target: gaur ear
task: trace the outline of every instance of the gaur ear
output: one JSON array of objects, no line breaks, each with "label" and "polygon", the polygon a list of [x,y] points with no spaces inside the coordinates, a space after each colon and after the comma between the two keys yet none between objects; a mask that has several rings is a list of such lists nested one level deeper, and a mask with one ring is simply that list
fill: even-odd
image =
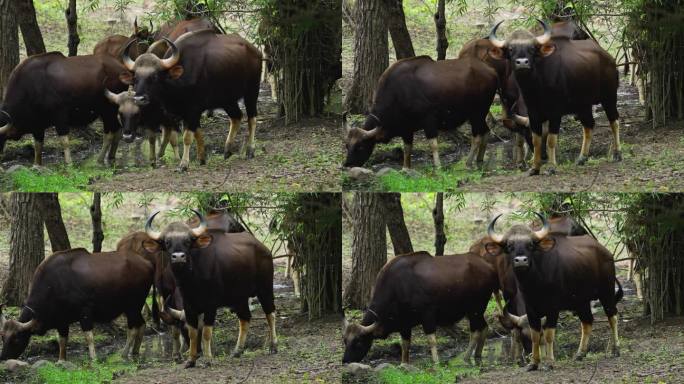
[{"label": "gaur ear", "polygon": [[182,76],[182,75],[184,71],[183,66],[179,65],[174,66],[168,70],[169,76],[171,79],[175,80]]},{"label": "gaur ear", "polygon": [[142,244],[144,249],[147,251],[151,253],[155,253],[159,251],[160,249],[160,244],[155,241],[151,239],[145,239]]},{"label": "gaur ear", "polygon": [[501,60],[504,59],[504,54],[503,49],[497,47],[493,47],[488,50],[488,52],[489,56],[497,60]]},{"label": "gaur ear", "polygon": [[544,252],[546,252],[550,251],[554,248],[556,244],[556,240],[552,237],[546,237],[541,240],[537,242],[537,247]]},{"label": "gaur ear", "polygon": [[132,85],[133,83],[133,75],[129,72],[122,72],[119,76],[120,81],[125,84],[128,85]]},{"label": "gaur ear", "polygon": [[492,256],[497,256],[502,253],[503,249],[502,246],[497,243],[493,242],[490,242],[485,244],[485,249],[488,254]]},{"label": "gaur ear", "polygon": [[546,43],[539,48],[539,51],[542,57],[547,57],[554,53],[556,48],[555,44],[550,43]]},{"label": "gaur ear", "polygon": [[202,234],[195,240],[194,245],[197,248],[205,248],[210,245],[213,240],[212,236],[208,234]]}]

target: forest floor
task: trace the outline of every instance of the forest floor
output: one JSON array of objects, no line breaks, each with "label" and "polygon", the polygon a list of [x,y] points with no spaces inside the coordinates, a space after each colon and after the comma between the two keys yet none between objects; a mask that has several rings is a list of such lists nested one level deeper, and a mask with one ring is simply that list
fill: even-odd
[{"label": "forest floor", "polygon": [[[224,161],[223,149],[228,130],[228,118],[218,109],[212,118],[204,117],[202,122],[207,154],[207,164],[202,166],[196,159],[196,143],[191,147],[191,162],[188,172],[178,172],[178,161],[173,158],[172,149],[168,147],[163,161],[155,168],[151,168],[147,160],[148,142],[138,137],[134,143],[120,143],[115,167],[107,167],[97,164],[95,160],[101,147],[101,124],[98,119],[88,130],[72,130],[72,153],[75,165],[71,167],[64,166],[62,151],[53,130],[48,131],[43,157],[45,166],[37,170],[31,168],[33,157],[32,139],[28,136],[17,142],[9,142],[5,151],[3,166],[6,170],[18,164],[26,167],[9,173],[0,173],[0,186],[4,189],[55,191],[91,190],[96,191],[194,191],[198,190],[223,192],[228,191],[318,191],[341,190],[340,165],[344,157],[340,150],[342,139],[339,117],[332,115],[306,119],[295,124],[286,125],[283,119],[277,117],[277,105],[272,101],[269,86],[263,86],[259,100],[259,114],[257,118],[256,153],[254,159],[247,159],[245,155],[248,131],[245,117],[236,140],[241,144],[241,152]],[[135,158],[135,146],[142,146],[143,156],[142,162]],[[179,146],[182,156],[182,142]]]},{"label": "forest floor", "polygon": [[542,175],[530,177],[512,163],[513,141],[509,132],[498,123],[490,125],[494,133],[490,138],[483,169],[475,170],[466,169],[465,162],[470,146],[470,129],[467,123],[454,132],[443,132],[440,141],[440,156],[443,166],[442,170],[435,172],[432,167],[429,147],[421,132],[417,134],[413,152],[414,171],[408,174],[400,171],[402,154],[401,143],[398,139],[389,144],[377,146],[366,167],[376,172],[384,168],[393,169],[368,181],[358,182],[345,175],[344,188],[353,190],[362,189],[402,191],[474,191],[489,192],[512,191],[573,192],[579,191],[670,192],[684,190],[684,163],[680,162],[684,155],[684,123],[674,122],[654,130],[650,121],[645,120],[645,108],[639,103],[636,88],[629,85],[623,77],[618,96],[618,108],[620,115],[623,162],[613,162],[607,154],[613,137],[606,117],[601,108],[595,108],[594,115],[596,123],[588,164],[577,167],[574,162],[579,152],[582,139],[582,127],[571,115],[563,118],[557,153],[558,166],[556,175],[545,174],[546,166],[542,165]]},{"label": "forest floor", "polygon": [[[210,366],[205,366],[203,357],[198,360],[198,367],[191,369],[185,369],[171,358],[171,339],[163,328],[159,333],[151,329],[151,321],[147,320],[147,330],[141,350],[141,356],[134,360],[122,360],[119,354],[125,341],[125,321],[122,317],[110,325],[97,325],[95,331],[96,348],[99,362],[94,364],[87,359],[87,348],[78,324],[72,325],[68,347],[68,360],[76,365],[70,370],[64,370],[50,363],[44,367],[12,373],[0,370],[0,382],[25,382],[40,383],[47,382],[90,383],[95,382],[144,383],[260,383],[339,382],[342,372],[341,358],[343,349],[340,333],[341,322],[338,315],[310,322],[305,314],[300,313],[300,301],[294,295],[292,282],[284,276],[284,262],[276,263],[276,276],[274,284],[277,312],[278,354],[269,354],[267,346],[268,330],[264,315],[257,301],[253,300],[250,306],[253,316],[247,339],[246,350],[240,358],[233,358],[231,354],[237,338],[238,322],[236,317],[226,309],[220,309],[215,326],[213,344],[214,360]],[[45,336],[34,336],[22,358],[32,364],[39,360],[56,361],[58,352],[56,331],[51,331]]]}]

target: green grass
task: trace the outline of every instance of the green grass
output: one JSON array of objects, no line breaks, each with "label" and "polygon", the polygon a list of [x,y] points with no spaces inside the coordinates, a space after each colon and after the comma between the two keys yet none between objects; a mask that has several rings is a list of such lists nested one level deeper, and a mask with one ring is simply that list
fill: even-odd
[{"label": "green grass", "polygon": [[24,192],[75,192],[85,190],[92,180],[104,177],[111,177],[113,174],[113,170],[99,166],[88,166],[84,165],[78,168],[67,166],[63,166],[45,171],[38,171],[31,169],[23,169],[11,174],[9,180],[12,190]]},{"label": "green grass", "polygon": [[392,384],[412,384],[416,383],[425,384],[452,383],[457,382],[459,378],[477,376],[480,372],[478,367],[467,365],[457,357],[449,362],[446,366],[433,366],[430,362],[428,366],[412,372],[396,367],[390,367],[381,371],[379,375],[381,382]]},{"label": "green grass", "polygon": [[464,181],[473,182],[478,180],[482,177],[481,173],[467,170],[460,164],[456,164],[436,171],[433,171],[431,166],[423,169],[418,168],[419,176],[413,176],[397,171],[392,171],[378,178],[381,189],[389,191],[414,192],[457,191],[460,182]]},{"label": "green grass", "polygon": [[115,354],[108,357],[106,361],[93,363],[89,362],[85,362],[75,370],[66,370],[58,366],[53,363],[49,363],[39,368],[35,378],[35,382],[50,384],[59,384],[63,383],[67,384],[84,383],[98,383],[111,382],[116,372],[126,372],[135,370],[135,364],[124,362],[121,357]]}]

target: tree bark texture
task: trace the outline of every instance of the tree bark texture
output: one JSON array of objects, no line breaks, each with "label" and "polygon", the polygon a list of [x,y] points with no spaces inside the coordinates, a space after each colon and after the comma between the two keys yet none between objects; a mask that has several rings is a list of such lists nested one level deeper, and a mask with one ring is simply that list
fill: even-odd
[{"label": "tree bark texture", "polygon": [[404,220],[404,216],[401,201],[401,193],[384,193],[379,195],[382,198],[384,215],[395,255],[405,254],[413,252],[413,249],[409,233]]},{"label": "tree bark texture", "polygon": [[443,208],[444,192],[437,192],[435,200],[435,206],[432,212],[435,230],[435,255],[438,256],[444,255],[444,250],[447,239],[444,229],[444,212]]},{"label": "tree bark texture", "polygon": [[78,34],[77,13],[76,0],[69,0],[69,4],[65,12],[68,30],[68,46],[69,56],[77,56],[78,46],[80,42],[80,38]]},{"label": "tree bark texture", "polygon": [[10,73],[19,62],[19,55],[18,32],[17,21],[15,13],[14,0],[0,0],[0,99],[4,98],[4,93]]},{"label": "tree bark texture", "polygon": [[36,268],[45,259],[43,220],[43,206],[40,194],[32,193],[13,193],[10,197],[10,209],[12,214],[10,225],[10,241],[9,270],[8,277],[4,284],[2,291],[3,298],[9,305],[20,306],[28,295],[30,283]]},{"label": "tree bark texture", "polygon": [[374,286],[378,272],[383,267],[387,260],[386,232],[383,205],[380,195],[376,193],[357,192],[354,197],[353,207],[354,223],[352,238],[352,266],[351,277],[344,293],[344,305],[353,308],[364,308],[369,304],[371,297],[371,292]]},{"label": "tree bark texture", "polygon": [[71,248],[68,234],[63,221],[61,213],[61,208],[57,193],[45,193],[41,195],[43,206],[44,221],[52,247],[52,251],[55,252],[69,249]]},{"label": "tree bark texture", "polygon": [[415,52],[412,44],[411,37],[407,28],[405,16],[403,9],[403,0],[386,0],[388,28],[391,36],[397,59],[401,59],[415,56]]},{"label": "tree bark texture", "polygon": [[358,0],[356,7],[356,31],[354,39],[354,69],[351,87],[346,95],[345,104],[347,110],[353,113],[366,113],[372,104],[374,92],[378,80],[389,64],[386,13],[382,0]]},{"label": "tree bark texture", "polygon": [[93,195],[93,201],[90,207],[91,220],[92,224],[93,235],[92,236],[93,252],[101,252],[104,235],[102,225],[101,197],[101,193],[95,192]]},{"label": "tree bark texture", "polygon": [[448,42],[446,34],[446,21],[445,4],[445,0],[439,0],[438,5],[438,12],[434,16],[435,21],[437,42],[436,46],[437,56],[437,60],[443,60],[446,58],[446,54],[448,46]]},{"label": "tree bark texture", "polygon": [[33,0],[16,0],[17,14],[19,25],[21,31],[28,56],[41,53],[45,53],[46,51],[41,31],[37,22]]}]

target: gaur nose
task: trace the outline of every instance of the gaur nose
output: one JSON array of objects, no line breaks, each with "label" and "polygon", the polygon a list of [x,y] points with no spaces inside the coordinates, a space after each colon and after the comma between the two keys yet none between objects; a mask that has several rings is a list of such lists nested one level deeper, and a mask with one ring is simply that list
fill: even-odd
[{"label": "gaur nose", "polygon": [[529,59],[527,58],[519,58],[515,59],[516,66],[529,66]]},{"label": "gaur nose", "polygon": [[528,266],[529,264],[528,257],[523,255],[524,256],[518,256],[514,257],[514,267],[523,266]]},{"label": "gaur nose", "polygon": [[174,263],[182,262],[186,262],[186,254],[183,252],[175,252],[171,254],[171,262]]}]

